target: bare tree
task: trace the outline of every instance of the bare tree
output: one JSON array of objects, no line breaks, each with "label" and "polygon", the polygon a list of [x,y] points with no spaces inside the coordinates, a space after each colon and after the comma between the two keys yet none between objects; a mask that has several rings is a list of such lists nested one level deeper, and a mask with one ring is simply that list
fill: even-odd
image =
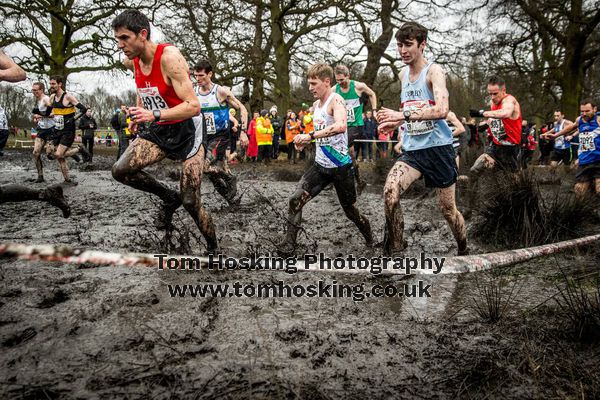
[{"label": "bare tree", "polygon": [[[600,23],[600,8],[597,1],[577,0],[560,1],[548,0],[490,0],[485,3],[485,9],[479,8],[469,10],[480,17],[483,10],[487,14],[484,31],[490,35],[473,47],[477,55],[484,55],[485,61],[494,69],[519,75],[521,81],[527,80],[530,86],[539,90],[538,95],[555,97],[563,111],[572,119],[577,113],[578,103],[583,93],[585,76],[600,54],[600,33],[598,27]],[[482,31],[482,26],[477,24],[476,29]]]},{"label": "bare tree", "polygon": [[67,78],[68,74],[85,71],[105,71],[114,69],[121,65],[116,56],[117,48],[114,43],[110,21],[118,11],[127,8],[151,8],[155,5],[143,0],[76,0],[34,0],[28,1],[0,0],[0,47],[19,43],[27,49],[26,54],[15,56],[15,60],[28,72],[38,76],[59,74]]}]

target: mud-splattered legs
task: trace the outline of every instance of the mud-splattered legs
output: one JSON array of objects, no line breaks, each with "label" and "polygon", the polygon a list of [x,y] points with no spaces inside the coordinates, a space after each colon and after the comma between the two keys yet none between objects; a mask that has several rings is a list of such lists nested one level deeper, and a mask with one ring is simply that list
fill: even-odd
[{"label": "mud-splattered legs", "polygon": [[475,209],[478,199],[479,179],[485,170],[494,168],[495,164],[495,160],[489,155],[484,153],[485,154],[480,155],[470,169],[469,179],[468,200],[468,205],[467,205],[469,214]]},{"label": "mud-splattered legs", "polygon": [[579,197],[585,197],[588,193],[590,189],[597,194],[600,194],[600,178],[597,178],[592,181],[582,182],[577,182],[574,187],[575,194]]},{"label": "mud-splattered legs", "polygon": [[292,245],[296,244],[298,232],[299,232],[302,218],[302,208],[310,201],[311,197],[309,193],[302,188],[302,179],[300,184],[292,196],[289,201],[287,229],[285,240],[285,242]]},{"label": "mud-splattered legs", "polygon": [[42,195],[42,190],[38,189],[32,189],[28,187],[14,184],[9,184],[0,186],[0,203],[13,202],[19,202],[33,200],[43,200]]},{"label": "mud-splattered legs", "polygon": [[389,254],[401,250],[405,247],[403,236],[404,226],[404,222],[400,202],[400,198],[403,192],[416,180],[422,175],[419,171],[400,161],[399,160],[392,168],[388,174],[384,188],[384,202],[385,220],[384,245],[384,253]]},{"label": "mud-splattered legs", "polygon": [[373,243],[373,239],[372,232],[369,220],[363,215],[359,211],[355,203],[351,205],[342,206],[346,216],[356,225],[361,233],[365,239],[367,245],[371,246]]},{"label": "mud-splattered legs", "polygon": [[201,184],[204,166],[204,146],[201,146],[197,154],[183,162],[181,178],[180,182],[181,198],[184,207],[192,217],[207,242],[207,247],[209,251],[217,249],[217,241],[214,224],[210,216],[203,206],[201,200]]},{"label": "mud-splattered legs", "polygon": [[32,157],[37,170],[38,178],[43,178],[43,165],[41,159],[41,154],[43,149],[46,142],[46,141],[40,138],[36,138],[34,144],[33,154]]},{"label": "mud-splattered legs", "polygon": [[456,241],[458,245],[459,254],[463,253],[466,249],[467,246],[466,231],[465,225],[463,217],[456,207],[455,194],[455,183],[453,185],[447,188],[437,189],[439,206],[441,211],[449,225]]},{"label": "mud-splattered legs", "polygon": [[165,202],[172,202],[174,198],[179,198],[179,194],[170,188],[142,170],[142,169],[159,161],[165,158],[165,153],[155,144],[142,138],[138,138],[130,145],[122,156],[112,167],[112,174],[115,180],[139,190],[155,194]]},{"label": "mud-splattered legs", "polygon": [[219,194],[228,201],[229,205],[233,203],[237,194],[237,182],[233,174],[226,169],[226,165],[224,160],[216,160],[210,155],[203,161],[204,165],[204,172],[208,177]]}]

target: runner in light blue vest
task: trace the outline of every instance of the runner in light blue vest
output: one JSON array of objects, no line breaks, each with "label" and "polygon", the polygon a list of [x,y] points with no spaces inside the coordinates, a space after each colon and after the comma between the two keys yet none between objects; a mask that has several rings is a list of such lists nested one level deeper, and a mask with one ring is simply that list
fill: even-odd
[{"label": "runner in light blue vest", "polygon": [[423,55],[427,38],[427,29],[421,25],[414,22],[407,22],[399,29],[396,35],[398,50],[403,62],[407,65],[400,74],[402,87],[400,111],[383,108],[377,114],[380,130],[389,133],[404,123],[405,129],[402,138],[404,151],[389,173],[384,187],[385,221],[384,253],[391,254],[402,251],[406,245],[403,236],[404,221],[400,205],[401,194],[417,179],[424,177],[426,186],[437,188],[441,210],[450,227],[457,242],[459,255],[466,254],[468,250],[464,220],[455,203],[455,184],[458,174],[455,158],[452,133],[445,120],[449,110],[448,91],[446,87],[445,73],[439,65],[427,61]]}]

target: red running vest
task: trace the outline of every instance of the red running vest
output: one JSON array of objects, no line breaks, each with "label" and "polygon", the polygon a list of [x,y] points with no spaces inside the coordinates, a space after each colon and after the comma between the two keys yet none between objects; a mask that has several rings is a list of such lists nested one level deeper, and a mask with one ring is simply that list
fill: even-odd
[{"label": "red running vest", "polygon": [[[513,120],[509,118],[505,119],[496,119],[492,118],[488,130],[489,134],[496,145],[521,145],[522,114],[520,112],[517,120]],[[491,110],[494,111],[502,108],[502,101],[497,105],[492,102]],[[507,94],[506,98],[511,95]]]},{"label": "red running vest", "polygon": [[[167,84],[164,80],[161,68],[161,58],[165,47],[171,46],[171,44],[158,44],[152,64],[152,68],[149,75],[145,75],[140,68],[140,62],[138,57],[134,58],[135,77],[137,92],[145,109],[150,110],[163,110],[175,107],[183,102],[177,95],[173,87]],[[173,124],[181,121],[175,121],[159,122],[159,124]]]}]

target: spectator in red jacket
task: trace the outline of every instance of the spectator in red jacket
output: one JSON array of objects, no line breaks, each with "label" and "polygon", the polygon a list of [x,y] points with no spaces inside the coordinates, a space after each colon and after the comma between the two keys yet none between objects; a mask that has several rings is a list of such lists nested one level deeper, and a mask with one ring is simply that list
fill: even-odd
[{"label": "spectator in red jacket", "polygon": [[252,163],[256,161],[258,154],[258,145],[256,135],[256,121],[260,115],[258,111],[254,111],[253,117],[248,126],[248,133],[249,144],[245,155],[251,159]]}]

